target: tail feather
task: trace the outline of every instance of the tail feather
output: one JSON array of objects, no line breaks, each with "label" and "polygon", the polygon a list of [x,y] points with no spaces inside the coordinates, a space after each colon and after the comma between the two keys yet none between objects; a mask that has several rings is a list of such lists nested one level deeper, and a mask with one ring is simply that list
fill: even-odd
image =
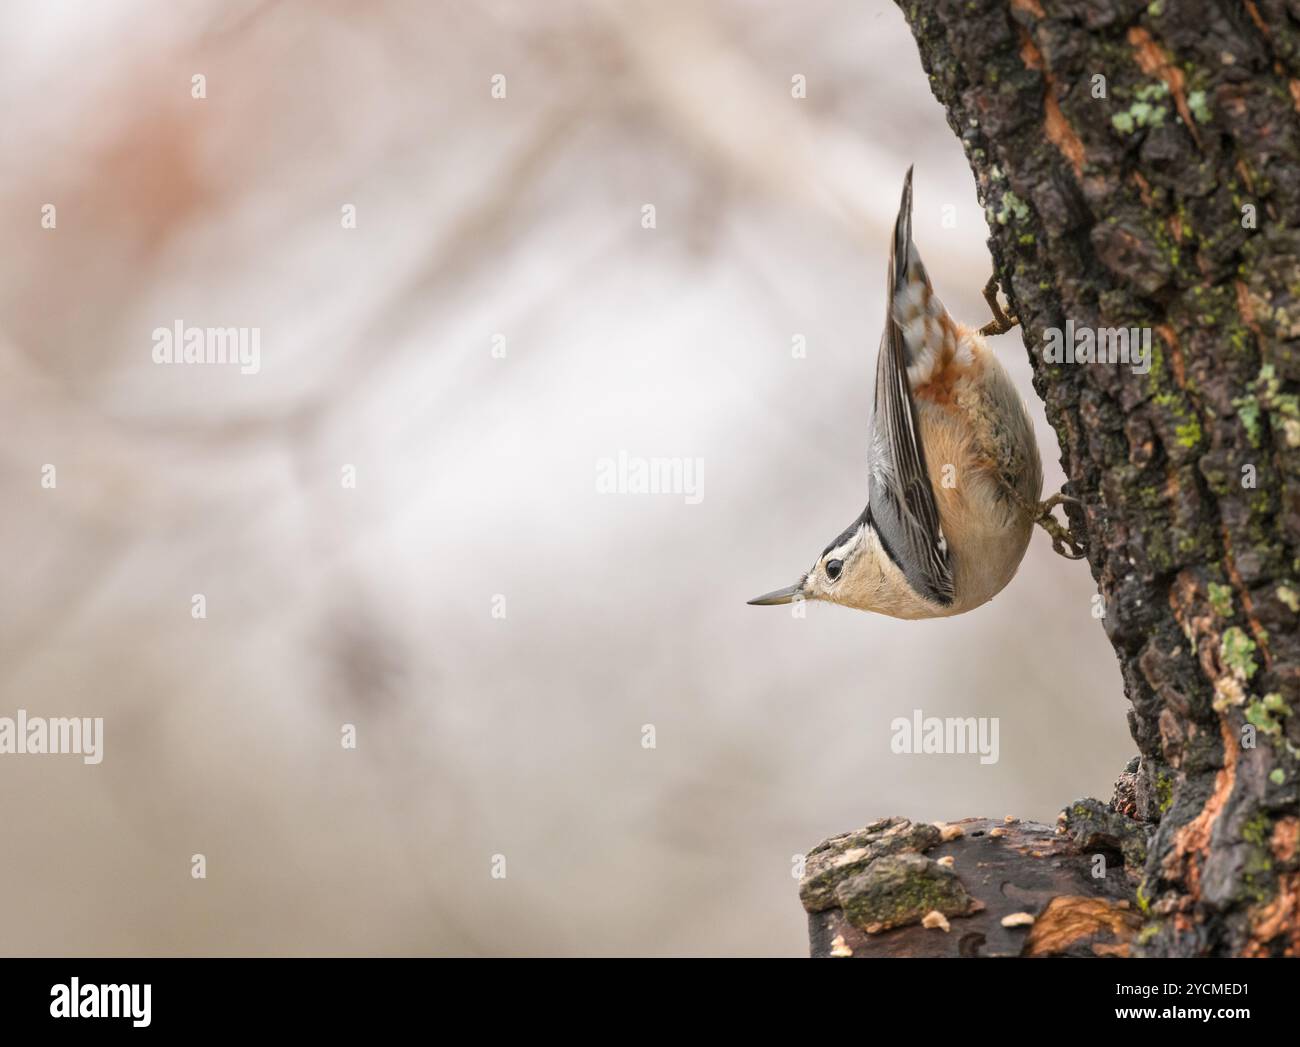
[{"label": "tail feather", "polygon": [[935,291],[912,237],[912,168],[908,167],[891,245],[887,289],[887,308],[891,317],[901,330],[903,355],[910,385],[915,388],[929,380],[941,364],[952,356],[959,334],[957,327]]}]

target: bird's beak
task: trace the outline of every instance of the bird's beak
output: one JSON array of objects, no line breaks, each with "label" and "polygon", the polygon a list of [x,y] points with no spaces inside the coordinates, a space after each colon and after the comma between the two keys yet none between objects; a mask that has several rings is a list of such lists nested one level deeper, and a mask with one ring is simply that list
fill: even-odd
[{"label": "bird's beak", "polygon": [[795,599],[803,596],[803,583],[802,581],[791,586],[771,592],[748,601],[748,604],[761,606],[789,604]]}]

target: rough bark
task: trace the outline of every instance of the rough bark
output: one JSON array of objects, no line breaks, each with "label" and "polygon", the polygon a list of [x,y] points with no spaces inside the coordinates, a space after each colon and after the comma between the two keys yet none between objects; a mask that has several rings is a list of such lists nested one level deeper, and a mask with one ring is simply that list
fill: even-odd
[{"label": "rough bark", "polygon": [[[1132,708],[1127,718],[1141,756],[1124,803],[1091,811],[1111,818],[1124,808],[1151,831],[1141,862],[1128,855],[1142,927],[1131,943],[1134,955],[1300,955],[1300,663],[1300,72],[1300,0],[931,0],[900,0],[936,96],[966,150],[989,221],[995,271],[1022,327],[1039,394],[1060,440],[1075,526],[1086,531],[1089,561]],[[1047,332],[1068,322],[1081,329],[1136,328],[1153,332],[1150,371],[1119,364],[1051,362]]]},{"label": "rough bark", "polygon": [[[813,957],[916,956],[1127,956],[1141,924],[1131,881],[1123,874],[1123,848],[1145,852],[1145,831],[1135,822],[1117,824],[1097,807],[1076,820],[1076,835],[1008,818],[1003,823],[973,818],[949,825],[916,824],[892,817],[824,842],[807,856],[807,872],[801,882],[801,899],[808,912]],[[1115,875],[1097,876],[1098,858],[1113,861]]]}]

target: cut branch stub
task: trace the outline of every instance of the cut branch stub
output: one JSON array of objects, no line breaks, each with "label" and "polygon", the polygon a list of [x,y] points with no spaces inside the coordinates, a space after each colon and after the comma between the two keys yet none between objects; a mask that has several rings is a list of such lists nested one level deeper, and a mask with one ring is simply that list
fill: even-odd
[{"label": "cut branch stub", "polygon": [[[1125,871],[1123,855],[1130,832],[1145,840],[1146,828],[1091,800],[1072,805],[1086,811],[1070,829],[1066,812],[1059,830],[1033,823],[971,819],[939,827],[898,818],[883,819],[858,832],[829,839],[809,854],[800,893],[809,917],[812,956],[1126,955],[1141,921],[1135,909],[1135,882]],[[1078,849],[1076,835],[1098,849],[1091,853]]]}]

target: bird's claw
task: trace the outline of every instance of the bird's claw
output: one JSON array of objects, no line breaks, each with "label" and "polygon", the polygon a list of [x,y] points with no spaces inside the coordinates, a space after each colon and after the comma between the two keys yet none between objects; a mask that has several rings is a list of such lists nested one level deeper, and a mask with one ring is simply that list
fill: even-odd
[{"label": "bird's claw", "polygon": [[1042,526],[1052,539],[1053,549],[1057,554],[1072,560],[1081,559],[1087,554],[1082,543],[1067,524],[1063,525],[1053,515],[1053,510],[1059,505],[1065,504],[1082,505],[1078,498],[1058,493],[1039,503],[1035,522]]},{"label": "bird's claw", "polygon": [[998,301],[998,282],[996,274],[990,276],[983,291],[983,295],[995,318],[979,330],[979,334],[985,337],[1004,333],[1015,327],[1019,322],[1018,318],[1005,313]]}]

